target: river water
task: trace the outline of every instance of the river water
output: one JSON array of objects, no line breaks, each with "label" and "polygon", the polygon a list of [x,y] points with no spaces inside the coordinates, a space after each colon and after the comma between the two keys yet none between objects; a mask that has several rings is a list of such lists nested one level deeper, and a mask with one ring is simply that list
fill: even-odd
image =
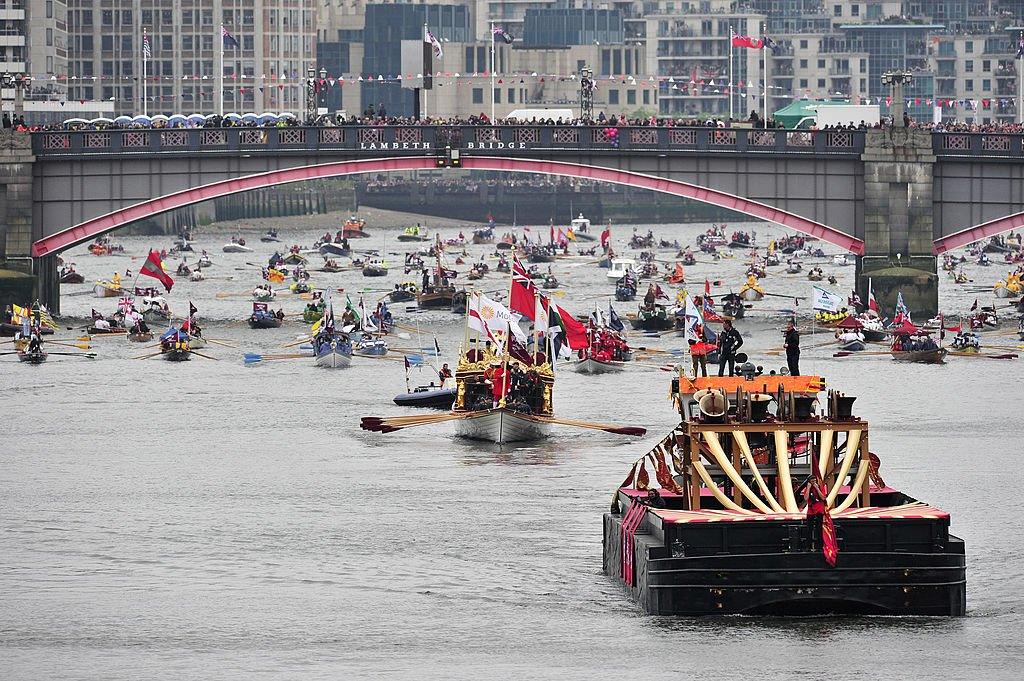
[{"label": "river water", "polygon": [[[960,619],[673,619],[644,616],[601,571],[601,516],[630,465],[676,423],[667,398],[669,374],[641,365],[619,375],[588,377],[562,371],[556,384],[556,409],[562,416],[647,426],[643,440],[561,428],[544,443],[507,449],[454,439],[450,423],[382,435],[360,431],[359,416],[402,413],[389,399],[406,388],[401,361],[361,360],[345,371],[316,370],[308,359],[242,365],[242,351],[275,352],[305,330],[297,321],[278,330],[250,331],[242,322],[251,308],[244,294],[259,280],[255,268],[273,249],[250,235],[255,254],[222,254],[225,235],[206,232],[198,240],[216,260],[205,283],[178,282],[168,300],[179,314],[195,301],[209,337],[235,343],[239,349],[209,346],[210,357],[182,364],[132,359],[145,351],[122,340],[95,340],[99,355],[94,361],[56,356],[39,368],[0,358],[6,440],[0,479],[0,679],[225,678],[640,678],[662,672],[685,678],[1019,678],[1022,658],[1021,496],[1018,362],[954,358],[945,366],[899,365],[882,356],[832,359],[832,348],[808,349],[828,336],[805,336],[804,373],[822,373],[830,385],[859,396],[856,411],[872,423],[872,443],[887,483],[953,513],[952,530],[968,542],[968,616]],[[74,294],[117,269],[137,270],[142,258],[88,256],[79,248],[71,256],[90,284],[64,287],[65,324],[80,327],[92,307],[111,313],[116,300]],[[573,312],[607,304],[606,273],[581,259],[555,265],[566,295],[558,301]],[[779,344],[785,298],[765,298],[739,326],[754,361],[780,365],[762,351]],[[399,321],[424,328],[424,336],[394,343],[427,347],[436,333],[447,360],[454,361],[463,322],[447,313],[414,314],[394,305]],[[744,267],[740,260],[703,261],[686,272],[698,288],[706,276],[739,287]],[[769,292],[808,296],[807,278],[773,273],[763,282]],[[337,288],[382,287],[356,273],[314,274],[314,283]],[[943,279],[943,308],[965,310],[976,294],[955,290]],[[701,226],[661,226],[656,234],[691,244]],[[117,237],[135,257],[167,239]],[[848,293],[854,268],[824,266],[841,277],[837,292]],[[635,340],[635,345],[678,348],[679,338]],[[482,287],[501,291],[508,281],[492,273]],[[298,314],[304,303],[281,295],[285,312]],[[1003,269],[996,267],[970,273],[986,283]],[[287,238],[308,245],[316,235],[302,232]],[[394,268],[384,289],[405,278]],[[760,240],[781,230],[757,226]],[[413,372],[413,383],[430,379],[425,370]],[[624,241],[630,229],[617,227],[616,242]],[[377,232],[367,247],[385,245]],[[1011,345],[1012,335],[990,340]]]}]

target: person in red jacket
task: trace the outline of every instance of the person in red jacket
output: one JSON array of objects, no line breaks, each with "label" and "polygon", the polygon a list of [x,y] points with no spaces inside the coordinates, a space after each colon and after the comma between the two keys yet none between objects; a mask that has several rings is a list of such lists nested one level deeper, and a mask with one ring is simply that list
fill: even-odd
[{"label": "person in red jacket", "polygon": [[503,368],[502,363],[495,360],[483,375],[492,388],[492,408],[497,408],[499,404],[507,392],[509,379],[508,372]]}]

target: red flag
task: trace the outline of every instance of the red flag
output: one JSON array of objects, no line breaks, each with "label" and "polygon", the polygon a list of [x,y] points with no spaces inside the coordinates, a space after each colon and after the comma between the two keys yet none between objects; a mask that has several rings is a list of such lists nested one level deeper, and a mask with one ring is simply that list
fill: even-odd
[{"label": "red flag", "polygon": [[151,250],[146,261],[140,269],[139,274],[149,276],[158,279],[164,286],[169,293],[174,283],[172,279],[163,269],[159,253],[155,251]]},{"label": "red flag", "polygon": [[824,483],[819,466],[817,453],[812,450],[811,460],[812,478],[808,483],[807,502],[806,512],[808,520],[815,516],[821,516],[821,535],[822,551],[825,559],[829,566],[835,567],[837,562],[838,548],[834,524],[828,509]]},{"label": "red flag", "polygon": [[704,288],[704,292],[705,298],[709,297],[710,295],[711,289],[711,285],[709,280],[705,278]]},{"label": "red flag", "polygon": [[569,346],[573,350],[579,350],[590,346],[590,340],[585,326],[577,320],[569,313],[555,303],[549,301],[549,319],[559,325],[565,334],[566,340]]},{"label": "red flag", "polygon": [[602,248],[605,249],[607,248],[610,237],[610,228],[606,227],[601,234],[600,241]]},{"label": "red flag", "polygon": [[531,320],[535,320],[535,294],[537,290],[522,264],[515,255],[513,255],[511,292],[509,304],[509,309]]},{"label": "red flag", "polygon": [[764,45],[763,40],[744,35],[733,35],[732,42],[733,47],[747,48],[752,49],[762,49]]}]

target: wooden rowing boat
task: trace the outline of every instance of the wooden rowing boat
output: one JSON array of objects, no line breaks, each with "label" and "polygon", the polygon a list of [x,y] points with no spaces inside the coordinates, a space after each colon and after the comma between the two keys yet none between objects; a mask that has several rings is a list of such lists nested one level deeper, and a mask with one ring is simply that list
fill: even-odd
[{"label": "wooden rowing boat", "polygon": [[946,348],[935,348],[937,349],[913,351],[891,351],[890,353],[895,361],[932,364],[942,364],[947,353]]}]

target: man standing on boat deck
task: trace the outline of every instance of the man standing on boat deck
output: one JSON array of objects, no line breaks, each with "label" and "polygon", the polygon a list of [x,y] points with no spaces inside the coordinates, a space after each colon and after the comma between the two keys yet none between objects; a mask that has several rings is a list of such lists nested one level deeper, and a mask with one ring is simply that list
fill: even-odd
[{"label": "man standing on boat deck", "polygon": [[743,343],[742,337],[734,328],[730,320],[726,320],[723,325],[723,330],[718,339],[720,356],[719,361],[719,372],[718,376],[723,376],[725,371],[726,364],[728,364],[730,377],[734,376],[735,370],[736,353]]},{"label": "man standing on boat deck", "polygon": [[495,360],[485,372],[484,377],[491,386],[492,392],[492,408],[497,408],[507,392],[509,380],[508,372],[503,367],[501,361]]},{"label": "man standing on boat deck", "polygon": [[796,329],[793,321],[791,319],[788,324],[785,333],[784,347],[786,351],[787,362],[790,376],[800,376],[799,367],[800,349],[799,345],[800,341],[799,333]]}]

